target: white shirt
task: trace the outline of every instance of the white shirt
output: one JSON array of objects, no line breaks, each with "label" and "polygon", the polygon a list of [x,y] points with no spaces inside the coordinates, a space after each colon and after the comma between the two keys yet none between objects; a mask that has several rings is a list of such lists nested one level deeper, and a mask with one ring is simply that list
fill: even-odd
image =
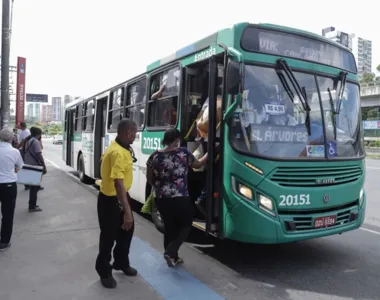
[{"label": "white shirt", "polygon": [[26,129],[22,131],[21,132],[18,137],[18,143],[20,144],[22,140],[30,135],[30,131],[27,129]]},{"label": "white shirt", "polygon": [[0,142],[0,183],[12,183],[17,182],[17,175],[15,171],[15,168],[21,169],[23,165],[23,161],[20,153],[18,149],[13,148],[11,144],[6,142]]}]

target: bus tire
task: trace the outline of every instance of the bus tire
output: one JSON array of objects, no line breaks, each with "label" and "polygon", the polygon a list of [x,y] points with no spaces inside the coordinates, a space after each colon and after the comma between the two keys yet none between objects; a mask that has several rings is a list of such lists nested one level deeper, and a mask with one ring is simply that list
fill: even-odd
[{"label": "bus tire", "polygon": [[[153,201],[153,203],[151,206],[151,212],[152,220],[156,228],[159,232],[164,233],[164,224],[161,216],[157,208],[155,201]],[[151,193],[152,189],[152,187],[151,185],[147,183],[146,186],[146,192],[145,190],[146,195],[145,199],[147,199]]]},{"label": "bus tire", "polygon": [[89,178],[85,175],[85,171],[83,155],[81,153],[78,160],[78,165],[77,169],[80,181],[83,183],[87,184],[89,182]]},{"label": "bus tire", "polygon": [[159,212],[155,203],[154,201],[151,208],[151,213],[153,222],[156,228],[159,232],[164,233],[165,229],[165,227],[161,216]]}]

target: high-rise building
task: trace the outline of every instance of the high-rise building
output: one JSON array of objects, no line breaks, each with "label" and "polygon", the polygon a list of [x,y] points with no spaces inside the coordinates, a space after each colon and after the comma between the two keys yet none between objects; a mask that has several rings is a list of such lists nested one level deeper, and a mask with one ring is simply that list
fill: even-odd
[{"label": "high-rise building", "polygon": [[41,121],[41,103],[28,103],[27,106],[27,116],[28,118],[32,118],[36,121]]},{"label": "high-rise building", "polygon": [[65,108],[67,104],[71,102],[73,98],[69,95],[65,95],[64,98],[64,108]]},{"label": "high-rise building", "polygon": [[371,73],[372,71],[372,41],[368,40],[358,37],[356,41],[355,40],[355,45],[354,52],[357,64],[358,72],[359,75],[362,75],[366,73]]},{"label": "high-rise building", "polygon": [[29,103],[27,106],[27,113],[26,115],[28,119],[31,118],[35,117],[34,116],[34,103]]},{"label": "high-rise building", "polygon": [[42,108],[42,114],[41,121],[44,122],[52,122],[53,120],[53,106],[51,105],[43,105]]},{"label": "high-rise building", "polygon": [[334,27],[329,27],[322,30],[322,35],[329,39],[339,43],[343,45],[353,51],[356,60],[358,71],[359,77],[366,73],[372,73],[372,41],[364,39],[360,37],[356,37],[355,34],[350,34],[336,30]]},{"label": "high-rise building", "polygon": [[52,103],[53,117],[53,121],[58,122],[62,121],[62,98],[60,97],[52,97]]},{"label": "high-rise building", "polygon": [[351,50],[353,50],[353,44],[355,36],[354,34],[351,34],[337,30],[333,27],[329,27],[322,30],[322,35],[327,38],[331,40],[341,44]]}]

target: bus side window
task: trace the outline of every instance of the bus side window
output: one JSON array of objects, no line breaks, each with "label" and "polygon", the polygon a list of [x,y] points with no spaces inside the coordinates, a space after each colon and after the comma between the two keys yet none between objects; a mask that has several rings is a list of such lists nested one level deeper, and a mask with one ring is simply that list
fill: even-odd
[{"label": "bus side window", "polygon": [[82,132],[83,124],[83,104],[81,104],[77,106],[75,110],[75,132]]},{"label": "bus side window", "polygon": [[85,111],[84,124],[85,131],[90,132],[94,131],[93,130],[94,124],[94,115],[95,113],[94,100],[91,100],[86,103],[85,104]]},{"label": "bus side window", "polygon": [[125,115],[126,117],[132,119],[136,123],[138,128],[141,129],[144,124],[145,107],[146,95],[146,78],[144,78],[130,85],[128,85],[127,90],[126,110]]},{"label": "bus side window", "polygon": [[124,87],[121,87],[116,90],[111,92],[109,104],[108,126],[108,130],[113,130],[111,131],[117,130],[117,127],[124,114],[123,112],[124,102]]},{"label": "bus side window", "polygon": [[[178,103],[180,76],[180,72],[179,67],[176,66],[162,72],[153,76],[152,81],[150,95],[150,99],[148,103],[148,127],[172,127],[177,123]],[[161,91],[156,96],[152,101],[152,95],[158,92]],[[153,87],[155,87],[153,91]]]}]

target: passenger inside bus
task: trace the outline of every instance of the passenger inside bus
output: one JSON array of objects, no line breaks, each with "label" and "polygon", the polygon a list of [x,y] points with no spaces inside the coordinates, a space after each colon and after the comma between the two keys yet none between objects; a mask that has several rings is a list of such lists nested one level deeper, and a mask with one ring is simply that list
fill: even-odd
[{"label": "passenger inside bus", "polygon": [[[157,118],[162,117],[162,120],[160,120],[156,123],[161,123],[162,126],[167,126],[169,125],[174,126],[177,122],[177,107],[178,97],[176,96],[179,89],[179,70],[172,72],[169,69],[168,73],[163,75],[158,78],[160,85],[158,85],[158,81],[153,82],[152,90],[157,90],[151,95],[151,100],[162,101],[160,104],[163,106],[163,109],[158,109],[158,115],[154,116]],[[170,96],[173,95],[173,97]]]},{"label": "passenger inside bus", "polygon": [[[187,140],[195,140],[197,147],[193,153],[196,158],[200,158],[207,151],[208,135],[209,111],[208,82],[209,74],[207,66],[202,73],[203,83],[202,98],[191,103],[193,109],[194,105],[197,108],[198,112],[196,117],[192,124],[186,137]],[[207,172],[206,168],[203,168],[191,176],[189,180],[193,179],[194,181],[199,183],[201,187],[200,194],[198,194],[195,204],[199,210],[203,215],[207,215],[203,206],[207,195],[206,181],[207,181],[205,176]],[[217,108],[216,125],[217,127],[216,138],[220,138],[220,124],[222,112],[222,100],[223,78],[223,65],[219,64],[218,67],[218,74],[216,94],[217,94]],[[199,171],[204,173],[201,176]],[[203,178],[203,181],[198,179]]]}]

